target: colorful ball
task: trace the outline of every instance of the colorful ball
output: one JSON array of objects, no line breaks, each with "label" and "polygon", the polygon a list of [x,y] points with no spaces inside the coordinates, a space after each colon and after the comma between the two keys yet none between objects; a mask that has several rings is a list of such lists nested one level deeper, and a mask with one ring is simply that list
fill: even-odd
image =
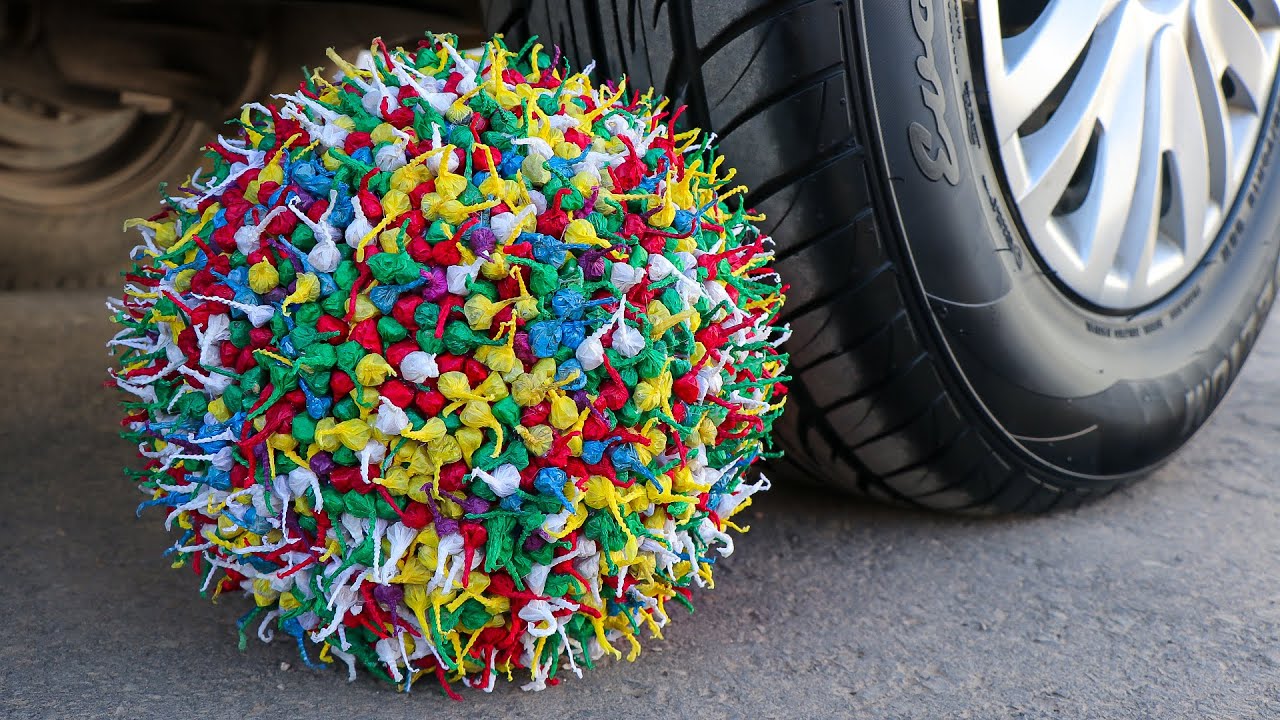
[{"label": "colorful ball", "polygon": [[406,689],[423,674],[487,689],[522,668],[537,690],[608,655],[635,659],[643,631],[659,637],[672,601],[688,606],[693,586],[710,586],[715,560],[733,551],[732,520],[769,481],[747,470],[770,449],[769,432],[784,403],[785,330],[773,326],[786,290],[770,267],[771,243],[752,223],[707,137],[676,130],[666,99],[618,85],[596,86],[535,43],[511,53],[499,37],[476,51],[460,52],[452,36],[431,36],[414,50],[389,50],[379,41],[352,66],[330,51],[343,73],[331,82],[316,73],[276,106],[247,105],[238,119],[238,137],[209,144],[210,172],[196,172],[158,216],[125,224],[141,232],[122,298],[109,303],[121,330],[110,343],[119,360],[112,384],[130,394],[124,433],[144,458],[140,487],[181,536],[169,551],[199,576],[202,593],[248,592],[255,605],[240,621],[241,636],[291,635],[309,666],[341,661],[354,679],[357,665]]}]

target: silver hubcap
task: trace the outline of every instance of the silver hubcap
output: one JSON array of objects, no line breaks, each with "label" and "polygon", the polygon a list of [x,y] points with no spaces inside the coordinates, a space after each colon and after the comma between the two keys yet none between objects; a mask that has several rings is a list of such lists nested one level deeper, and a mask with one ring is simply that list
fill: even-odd
[{"label": "silver hubcap", "polygon": [[1025,6],[1027,0],[977,0],[992,120],[1009,187],[1034,246],[1052,272],[1086,301],[1114,311],[1136,309],[1160,298],[1190,274],[1216,238],[1251,160],[1280,57],[1280,0],[1049,0],[1037,17],[1024,19],[1025,27],[1009,27],[1013,12],[1001,13],[1001,4]]}]

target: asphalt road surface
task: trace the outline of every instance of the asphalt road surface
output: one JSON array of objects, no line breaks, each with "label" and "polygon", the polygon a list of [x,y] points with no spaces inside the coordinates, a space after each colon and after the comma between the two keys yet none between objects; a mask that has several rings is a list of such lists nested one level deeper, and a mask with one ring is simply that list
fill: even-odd
[{"label": "asphalt road surface", "polygon": [[234,621],[249,601],[227,597],[215,605],[200,599],[189,571],[172,571],[160,553],[169,542],[156,511],[133,518],[138,495],[120,473],[132,450],[115,435],[117,396],[102,387],[108,326],[99,293],[0,296],[0,717],[243,718],[612,717],[1125,718],[1280,718],[1280,575],[1280,333],[1265,332],[1242,378],[1205,431],[1151,481],[1091,507],[1046,518],[976,520],[900,511],[801,488],[776,488],[749,511],[752,530],[718,571],[716,589],[695,596],[696,614],[676,610],[665,641],[650,641],[636,663],[608,662],[587,676],[541,693],[523,693],[514,685],[452,703],[425,681],[407,696],[363,678],[349,685],[341,674],[307,671],[284,640],[236,651]]}]

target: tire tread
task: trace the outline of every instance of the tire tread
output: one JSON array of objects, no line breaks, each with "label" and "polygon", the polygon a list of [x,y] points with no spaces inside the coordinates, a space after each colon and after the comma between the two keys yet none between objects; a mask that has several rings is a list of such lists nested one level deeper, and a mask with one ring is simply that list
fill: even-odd
[{"label": "tire tread", "polygon": [[[551,30],[546,40],[565,47],[575,67],[596,59],[596,78],[628,76],[632,83],[654,84],[675,101],[689,106],[685,116],[691,123],[720,132],[719,141],[729,159],[746,158],[739,175],[751,189],[746,202],[771,214],[765,225],[778,243],[777,268],[793,287],[783,321],[815,326],[812,352],[795,347],[789,410],[778,424],[778,439],[788,454],[771,469],[788,476],[824,483],[897,504],[967,513],[1036,512],[1077,505],[1099,492],[1052,485],[1006,463],[957,406],[944,379],[940,357],[929,348],[909,310],[914,297],[908,270],[888,247],[889,239],[879,226],[860,113],[857,89],[861,81],[852,65],[846,18],[841,16],[841,36],[828,57],[779,86],[746,98],[743,108],[721,119],[708,103],[706,66],[718,61],[742,68],[736,84],[765,59],[767,44],[781,42],[772,31],[784,23],[817,23],[844,4],[811,0],[780,2],[742,0],[736,13],[686,0],[608,0],[564,6],[551,0],[485,0],[489,29],[518,34]],[[772,152],[747,153],[763,134],[784,145]],[[775,130],[814,117],[819,127],[789,134]],[[812,208],[812,198],[842,182],[834,201]],[[847,262],[847,276],[817,270],[831,262]],[[571,14],[575,23],[552,22]],[[857,406],[857,421],[844,419]],[[830,120],[840,107],[839,124]],[[836,86],[843,97],[829,97]]]}]

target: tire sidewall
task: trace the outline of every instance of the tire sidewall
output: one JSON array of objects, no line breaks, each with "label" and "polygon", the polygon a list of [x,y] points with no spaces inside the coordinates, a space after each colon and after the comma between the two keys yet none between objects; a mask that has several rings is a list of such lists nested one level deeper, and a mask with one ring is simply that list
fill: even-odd
[{"label": "tire sidewall", "polygon": [[1273,300],[1280,212],[1280,172],[1276,171],[1280,126],[1274,95],[1246,181],[1217,241],[1192,276],[1159,302],[1127,316],[1105,315],[1086,308],[1059,287],[1036,256],[1005,193],[983,124],[959,0],[887,0],[854,4],[851,62],[860,66],[862,104],[881,179],[881,221],[909,271],[927,341],[950,361],[953,400],[982,418],[985,429],[1028,466],[1082,481],[1140,474],[1167,458],[1203,423],[1222,398],[1256,338]]}]

